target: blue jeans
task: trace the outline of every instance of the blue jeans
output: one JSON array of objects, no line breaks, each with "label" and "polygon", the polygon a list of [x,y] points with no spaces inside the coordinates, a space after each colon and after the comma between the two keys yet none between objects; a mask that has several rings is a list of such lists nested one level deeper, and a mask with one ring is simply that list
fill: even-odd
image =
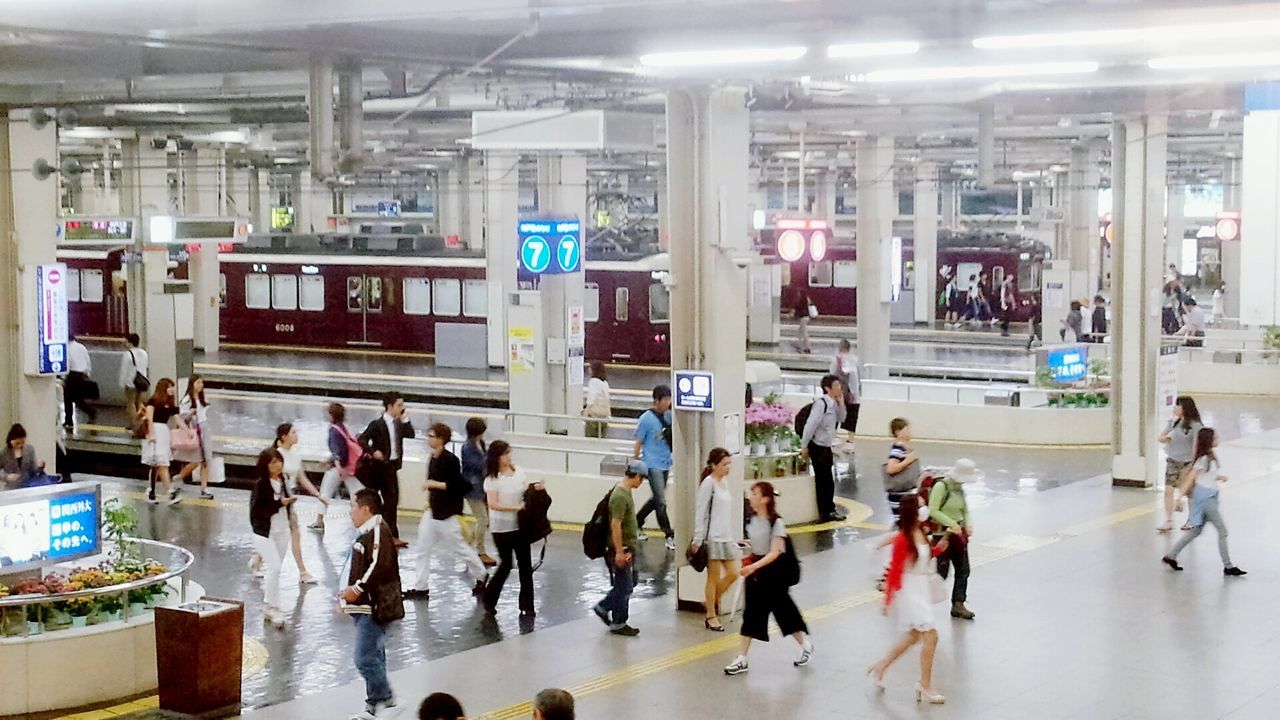
[{"label": "blue jeans", "polygon": [[371,710],[377,705],[391,700],[394,696],[387,677],[385,646],[385,627],[376,622],[370,615],[354,615],[356,634],[354,653],[355,664],[366,684],[366,704]]},{"label": "blue jeans", "polygon": [[629,618],[629,600],[638,581],[634,552],[630,556],[629,563],[624,567],[618,567],[614,564],[612,550],[606,554],[606,566],[611,576],[612,585],[610,591],[600,603],[599,607],[609,612],[612,623],[610,627],[614,629],[620,628],[626,624]]},{"label": "blue jeans", "polygon": [[665,493],[669,470],[650,468],[648,476],[648,480],[651,491],[651,497],[641,508],[637,514],[638,527],[642,530],[648,515],[652,512],[656,513],[658,525],[667,537],[674,537],[674,531],[670,524],[666,508]]}]

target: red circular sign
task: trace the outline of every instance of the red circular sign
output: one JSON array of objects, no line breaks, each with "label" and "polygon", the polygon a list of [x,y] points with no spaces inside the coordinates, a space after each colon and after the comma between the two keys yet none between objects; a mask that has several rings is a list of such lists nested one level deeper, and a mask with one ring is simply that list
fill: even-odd
[{"label": "red circular sign", "polygon": [[794,262],[802,258],[804,254],[806,244],[804,235],[800,232],[796,230],[787,230],[779,235],[777,242],[778,253],[781,258],[788,262]]},{"label": "red circular sign", "polygon": [[61,279],[61,275],[60,271],[55,268],[50,270],[47,275],[47,279],[50,284],[57,284]]},{"label": "red circular sign", "polygon": [[810,256],[813,262],[821,262],[825,257],[828,247],[827,237],[824,231],[819,230],[813,232],[810,236],[809,245],[810,243]]}]

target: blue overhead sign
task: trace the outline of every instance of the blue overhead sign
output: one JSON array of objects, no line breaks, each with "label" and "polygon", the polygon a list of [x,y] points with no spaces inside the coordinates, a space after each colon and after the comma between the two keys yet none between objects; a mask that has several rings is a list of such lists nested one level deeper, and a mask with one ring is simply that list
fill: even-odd
[{"label": "blue overhead sign", "polygon": [[683,410],[703,412],[709,412],[713,411],[714,395],[714,381],[712,372],[688,370],[675,370],[674,375],[674,405],[677,410]]},{"label": "blue overhead sign", "polygon": [[1255,83],[1246,85],[1244,91],[1244,106],[1246,111],[1280,110],[1280,83]]},{"label": "blue overhead sign", "polygon": [[521,221],[518,226],[520,270],[534,275],[575,273],[582,269],[581,224],[579,220],[538,220],[534,221]]}]

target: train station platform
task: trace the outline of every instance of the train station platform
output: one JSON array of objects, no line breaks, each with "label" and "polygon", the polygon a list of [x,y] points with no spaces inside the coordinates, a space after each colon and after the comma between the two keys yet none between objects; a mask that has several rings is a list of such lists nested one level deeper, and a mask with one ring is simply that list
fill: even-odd
[{"label": "train station platform", "polygon": [[[1280,587],[1268,543],[1270,500],[1280,473],[1280,405],[1204,399],[1205,422],[1223,430],[1221,457],[1231,479],[1222,495],[1234,560],[1251,573],[1243,579],[1223,578],[1212,536],[1192,544],[1181,559],[1187,571],[1175,574],[1158,561],[1176,537],[1156,534],[1158,494],[1112,487],[1104,472],[1109,453],[921,445],[928,464],[947,464],[960,455],[976,457],[986,476],[968,491],[975,529],[970,600],[975,622],[952,621],[939,606],[940,640],[934,686],[948,698],[944,707],[919,709],[912,695],[917,656],[911,652],[888,674],[888,691],[879,695],[862,673],[896,638],[873,586],[885,557],[871,548],[890,520],[877,472],[841,482],[841,496],[870,510],[860,521],[793,529],[804,566],[795,595],[810,625],[817,651],[809,668],[792,668],[792,642],[781,638],[754,648],[746,677],[725,677],[720,670],[736,653],[737,636],[708,634],[695,614],[674,612],[673,556],[656,540],[643,545],[631,623],[642,631],[634,640],[607,635],[588,609],[608,589],[604,571],[581,555],[577,526],[561,525],[551,537],[546,564],[535,575],[538,616],[521,624],[510,591],[492,620],[479,610],[460,571],[436,566],[430,602],[408,603],[408,616],[387,635],[391,679],[406,715],[429,692],[448,691],[461,699],[471,718],[527,718],[530,698],[542,687],[566,687],[577,697],[579,718],[632,717],[639,706],[647,717],[829,717],[1066,718],[1272,718],[1280,702],[1280,626],[1269,608]],[[261,588],[245,569],[251,548],[246,492],[216,488],[214,501],[189,500],[175,507],[147,505],[137,484],[107,478],[109,492],[139,507],[143,535],[181,544],[198,557],[193,576],[215,596],[247,598],[246,634],[266,649],[266,660],[245,679],[245,717],[263,720],[344,717],[360,708],[364,691],[350,660],[351,625],[332,606],[352,529],[339,508],[329,513],[324,534],[303,531],[303,560],[320,583],[300,586],[291,560],[286,562],[283,593],[290,618],[282,632],[261,623]],[[867,441],[859,455],[883,457],[885,444]],[[413,565],[413,545],[401,554],[402,573]],[[299,513],[308,520],[318,505],[305,499]]]}]

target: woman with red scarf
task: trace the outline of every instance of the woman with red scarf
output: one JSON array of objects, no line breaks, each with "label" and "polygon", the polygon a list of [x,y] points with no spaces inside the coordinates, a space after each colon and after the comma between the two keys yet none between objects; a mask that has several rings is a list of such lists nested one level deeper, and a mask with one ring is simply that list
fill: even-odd
[{"label": "woman with red scarf", "polygon": [[899,516],[899,533],[894,537],[891,563],[887,574],[884,613],[888,614],[891,608],[898,628],[905,634],[881,660],[868,668],[868,674],[879,689],[884,690],[884,676],[888,668],[917,642],[923,643],[921,654],[921,674],[915,688],[917,702],[924,701],[941,705],[946,699],[932,689],[932,667],[938,639],[933,605],[946,598],[933,559],[946,550],[946,539],[931,548],[921,523],[929,511],[915,492],[902,496]]}]

